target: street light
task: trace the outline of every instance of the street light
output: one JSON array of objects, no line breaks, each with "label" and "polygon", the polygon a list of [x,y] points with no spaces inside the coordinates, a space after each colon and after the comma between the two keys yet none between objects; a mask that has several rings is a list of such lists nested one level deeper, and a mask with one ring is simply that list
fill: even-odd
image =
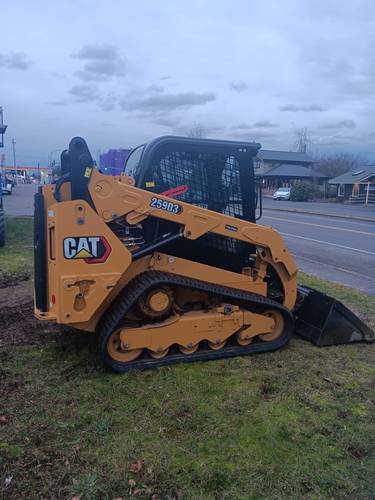
[{"label": "street light", "polygon": [[48,157],[48,169],[50,175],[52,176],[52,157],[54,153],[60,152],[64,150],[64,148],[57,148],[59,149],[55,149],[49,152]]},{"label": "street light", "polygon": [[64,148],[58,148],[60,149],[55,149],[51,151],[50,152],[48,155],[48,165],[49,167],[52,159],[52,155],[57,152],[60,152],[64,150]]}]

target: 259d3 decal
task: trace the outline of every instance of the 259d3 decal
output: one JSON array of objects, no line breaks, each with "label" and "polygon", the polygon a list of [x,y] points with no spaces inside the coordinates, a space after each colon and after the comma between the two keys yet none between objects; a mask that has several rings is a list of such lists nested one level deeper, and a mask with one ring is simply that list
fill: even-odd
[{"label": "259d3 decal", "polygon": [[156,197],[152,197],[151,200],[150,207],[169,212],[175,214],[180,214],[182,211],[182,206],[176,203],[170,202]]},{"label": "259d3 decal", "polygon": [[108,242],[104,236],[88,236],[82,237],[68,237],[63,240],[63,254],[66,259],[70,260],[83,259],[87,264],[102,263],[106,261],[111,252],[111,248]]}]

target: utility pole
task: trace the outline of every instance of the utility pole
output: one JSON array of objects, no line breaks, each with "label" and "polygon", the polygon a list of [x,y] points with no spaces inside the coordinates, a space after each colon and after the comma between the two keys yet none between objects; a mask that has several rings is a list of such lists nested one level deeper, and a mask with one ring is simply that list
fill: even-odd
[{"label": "utility pole", "polygon": [[3,119],[3,109],[0,105],[0,148],[4,147],[4,134],[7,128],[7,125],[4,124]]},{"label": "utility pole", "polygon": [[12,140],[13,156],[13,164],[15,171],[16,169],[16,150],[15,148],[16,142],[14,138]]}]

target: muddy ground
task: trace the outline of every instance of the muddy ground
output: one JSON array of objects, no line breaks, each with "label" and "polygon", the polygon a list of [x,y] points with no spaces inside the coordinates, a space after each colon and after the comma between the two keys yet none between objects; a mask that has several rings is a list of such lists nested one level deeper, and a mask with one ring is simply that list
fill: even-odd
[{"label": "muddy ground", "polygon": [[64,337],[68,333],[77,340],[80,333],[72,329],[46,321],[40,321],[35,318],[33,312],[33,281],[30,275],[26,273],[18,273],[20,274],[5,275],[0,278],[0,347],[12,345],[18,345],[51,342],[62,342]]},{"label": "muddy ground", "polygon": [[3,276],[0,281],[0,323],[2,326],[0,330],[0,347],[6,345],[16,345],[33,343],[50,334],[56,334],[56,328],[50,323],[43,323],[36,320],[33,315],[33,284],[30,278],[27,274],[23,273],[19,275],[7,276]]}]

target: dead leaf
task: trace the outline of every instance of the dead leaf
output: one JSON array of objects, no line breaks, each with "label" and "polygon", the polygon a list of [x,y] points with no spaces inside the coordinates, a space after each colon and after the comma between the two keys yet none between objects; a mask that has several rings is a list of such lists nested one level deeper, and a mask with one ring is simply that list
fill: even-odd
[{"label": "dead leaf", "polygon": [[129,491],[129,495],[134,496],[136,491],[136,482],[132,479],[131,478],[128,482],[130,487]]},{"label": "dead leaf", "polygon": [[143,462],[142,460],[138,460],[138,461],[131,464],[129,470],[131,472],[135,474],[139,474],[141,471],[143,466]]},{"label": "dead leaf", "polygon": [[5,485],[6,489],[11,483],[13,478],[13,475],[9,475],[11,476],[7,476],[5,479]]},{"label": "dead leaf", "polygon": [[3,415],[0,415],[0,425],[5,425],[7,424],[9,420],[7,416]]}]

